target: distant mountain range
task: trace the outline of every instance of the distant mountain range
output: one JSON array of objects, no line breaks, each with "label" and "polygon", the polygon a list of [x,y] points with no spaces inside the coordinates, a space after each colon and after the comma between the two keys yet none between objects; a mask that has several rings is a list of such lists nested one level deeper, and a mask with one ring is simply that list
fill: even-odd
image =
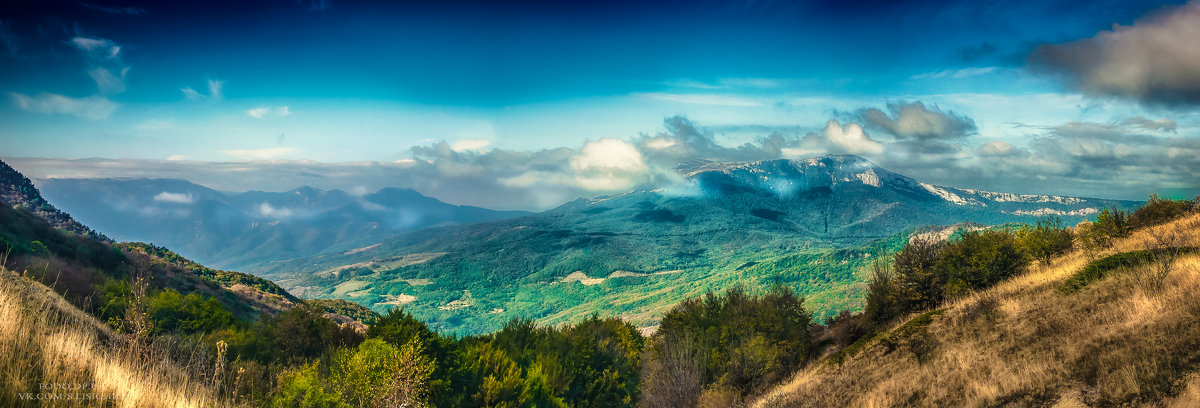
[{"label": "distant mountain range", "polygon": [[682,186],[574,201],[541,213],[487,223],[431,228],[399,235],[356,250],[276,263],[254,270],[305,297],[333,297],[349,299],[379,311],[402,305],[440,330],[463,333],[488,332],[514,317],[527,317],[551,324],[575,320],[590,313],[619,314],[639,324],[653,324],[665,309],[683,299],[738,284],[756,288],[785,283],[810,297],[808,307],[822,316],[857,306],[865,277],[861,270],[873,257],[899,248],[917,227],[963,223],[997,224],[1033,221],[1037,216],[1055,215],[1070,225],[1109,206],[1132,208],[1137,202],[1056,196],[997,193],[931,185],[888,171],[858,156],[828,156],[823,158],[735,163],[691,162],[677,169],[690,182]]},{"label": "distant mountain range", "polygon": [[36,181],[47,200],[85,223],[121,241],[144,241],[167,247],[201,263],[225,269],[251,270],[276,261],[328,253],[339,253],[374,244],[403,232],[434,226],[494,221],[529,214],[521,211],[495,211],[477,207],[451,205],[409,189],[386,188],[360,197],[338,190],[322,190],[306,187],[286,192],[264,192],[224,193],[180,179],[44,179]]}]

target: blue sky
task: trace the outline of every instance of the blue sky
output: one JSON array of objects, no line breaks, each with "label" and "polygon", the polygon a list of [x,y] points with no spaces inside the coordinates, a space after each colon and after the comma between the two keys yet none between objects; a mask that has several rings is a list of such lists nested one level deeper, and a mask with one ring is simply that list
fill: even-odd
[{"label": "blue sky", "polygon": [[[300,183],[347,189],[404,183],[453,201],[516,208],[544,208],[566,199],[661,183],[674,159],[763,159],[852,152],[919,179],[951,185],[1008,191],[1136,198],[1155,190],[1178,196],[1200,194],[1198,126],[1200,55],[1188,38],[1200,23],[1197,3],[1133,1],[1059,1],[661,2],[358,2],[330,0],[228,2],[6,1],[0,16],[0,155],[33,176],[156,176],[187,162],[192,176],[216,188],[286,190]],[[218,163],[240,163],[268,175],[308,163],[329,174],[319,179],[269,176],[257,181],[232,174]],[[333,176],[352,164],[388,167],[377,179]],[[487,196],[455,195],[456,187],[486,185]],[[697,148],[678,133],[693,128],[701,145],[725,149]],[[687,154],[660,155],[664,149],[683,147]],[[776,148],[763,148],[773,134],[781,137]],[[732,152],[748,142],[756,154]],[[520,182],[536,178],[553,186]],[[532,156],[547,162],[530,168]]]}]

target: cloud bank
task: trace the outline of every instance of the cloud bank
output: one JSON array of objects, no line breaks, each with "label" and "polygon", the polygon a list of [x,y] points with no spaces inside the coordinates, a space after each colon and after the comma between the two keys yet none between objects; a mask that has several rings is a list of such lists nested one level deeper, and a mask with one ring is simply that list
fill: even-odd
[{"label": "cloud bank", "polygon": [[571,148],[520,150],[501,148],[477,140],[443,141],[411,148],[411,158],[387,162],[326,163],[280,158],[298,156],[303,152],[287,147],[223,151],[236,161],[212,163],[185,160],[29,159],[5,159],[32,178],[125,177],[183,178],[222,191],[268,190],[285,191],[300,186],[370,192],[387,186],[412,188],[451,203],[502,209],[544,210],[576,198],[620,193],[635,189],[680,188],[687,185],[674,170],[679,164],[694,160],[745,161],[811,157],[828,154],[859,154],[886,168],[930,183],[1005,192],[1073,195],[1139,199],[1154,191],[1177,195],[1200,194],[1200,140],[1193,131],[1165,118],[1126,117],[1107,122],[1072,121],[1049,127],[1019,127],[1028,143],[977,135],[971,118],[916,102],[855,110],[858,121],[829,120],[823,128],[802,134],[770,133],[735,146],[720,143],[715,132],[678,115],[664,119],[662,130],[626,139],[602,138]]}]

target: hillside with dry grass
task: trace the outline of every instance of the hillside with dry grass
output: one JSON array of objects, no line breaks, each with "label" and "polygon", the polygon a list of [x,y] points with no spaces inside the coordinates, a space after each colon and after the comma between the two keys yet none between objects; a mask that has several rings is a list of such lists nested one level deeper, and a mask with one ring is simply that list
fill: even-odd
[{"label": "hillside with dry grass", "polygon": [[130,337],[113,332],[106,324],[78,309],[45,285],[0,268],[0,357],[0,407],[73,407],[96,406],[135,407],[211,407],[224,405],[217,399],[212,382],[195,373],[214,369],[206,364],[189,367],[180,365],[163,354],[161,347],[139,343]]},{"label": "hillside with dry grass", "polygon": [[[846,350],[826,350],[824,356],[751,404],[757,407],[813,406],[852,407],[917,406],[1145,406],[1200,407],[1200,254],[1179,249],[1200,246],[1200,215],[1192,214],[1162,225],[1140,229],[1101,248],[1079,249],[1031,266],[1026,272],[993,286],[898,319],[874,336],[867,336]],[[1124,264],[1074,290],[1064,284],[1101,259],[1136,251],[1154,254],[1175,251],[1171,256]]]}]

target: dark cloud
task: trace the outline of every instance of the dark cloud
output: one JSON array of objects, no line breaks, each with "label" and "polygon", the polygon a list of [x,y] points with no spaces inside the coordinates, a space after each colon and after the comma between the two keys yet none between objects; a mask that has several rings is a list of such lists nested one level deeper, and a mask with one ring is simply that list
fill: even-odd
[{"label": "dark cloud", "polygon": [[1137,21],[1131,26],[1113,26],[1112,31],[1102,31],[1094,37],[1063,44],[1043,45],[1029,56],[1029,63],[1035,71],[1054,75],[1062,79],[1066,85],[1091,95],[1126,98],[1154,105],[1200,105],[1200,47],[1196,46],[1200,33],[1200,1],[1193,1],[1185,5],[1151,15]]},{"label": "dark cloud", "polygon": [[971,118],[948,111],[944,112],[936,106],[928,107],[920,101],[908,102],[889,103],[887,107],[888,113],[876,108],[866,108],[858,110],[855,115],[859,120],[878,128],[900,139],[914,139],[918,140],[941,139],[957,139],[973,133],[977,130],[977,126]]},{"label": "dark cloud", "polygon": [[785,149],[794,148],[800,145],[801,139],[797,137],[775,132],[739,146],[729,147],[719,144],[714,137],[713,129],[700,127],[683,116],[675,116],[664,119],[665,131],[651,135],[643,134],[633,142],[653,164],[673,168],[676,164],[697,159],[704,159],[718,161],[749,161],[774,159],[782,157]]},{"label": "dark cloud", "polygon": [[1174,133],[1176,128],[1175,121],[1168,119],[1151,120],[1140,116],[1136,116],[1112,123],[1103,123],[1080,121],[1070,121],[1060,125],[1047,128],[1049,134],[1063,138],[1094,139],[1127,144],[1152,145],[1159,142],[1161,138],[1145,132],[1160,133],[1166,132]]}]

